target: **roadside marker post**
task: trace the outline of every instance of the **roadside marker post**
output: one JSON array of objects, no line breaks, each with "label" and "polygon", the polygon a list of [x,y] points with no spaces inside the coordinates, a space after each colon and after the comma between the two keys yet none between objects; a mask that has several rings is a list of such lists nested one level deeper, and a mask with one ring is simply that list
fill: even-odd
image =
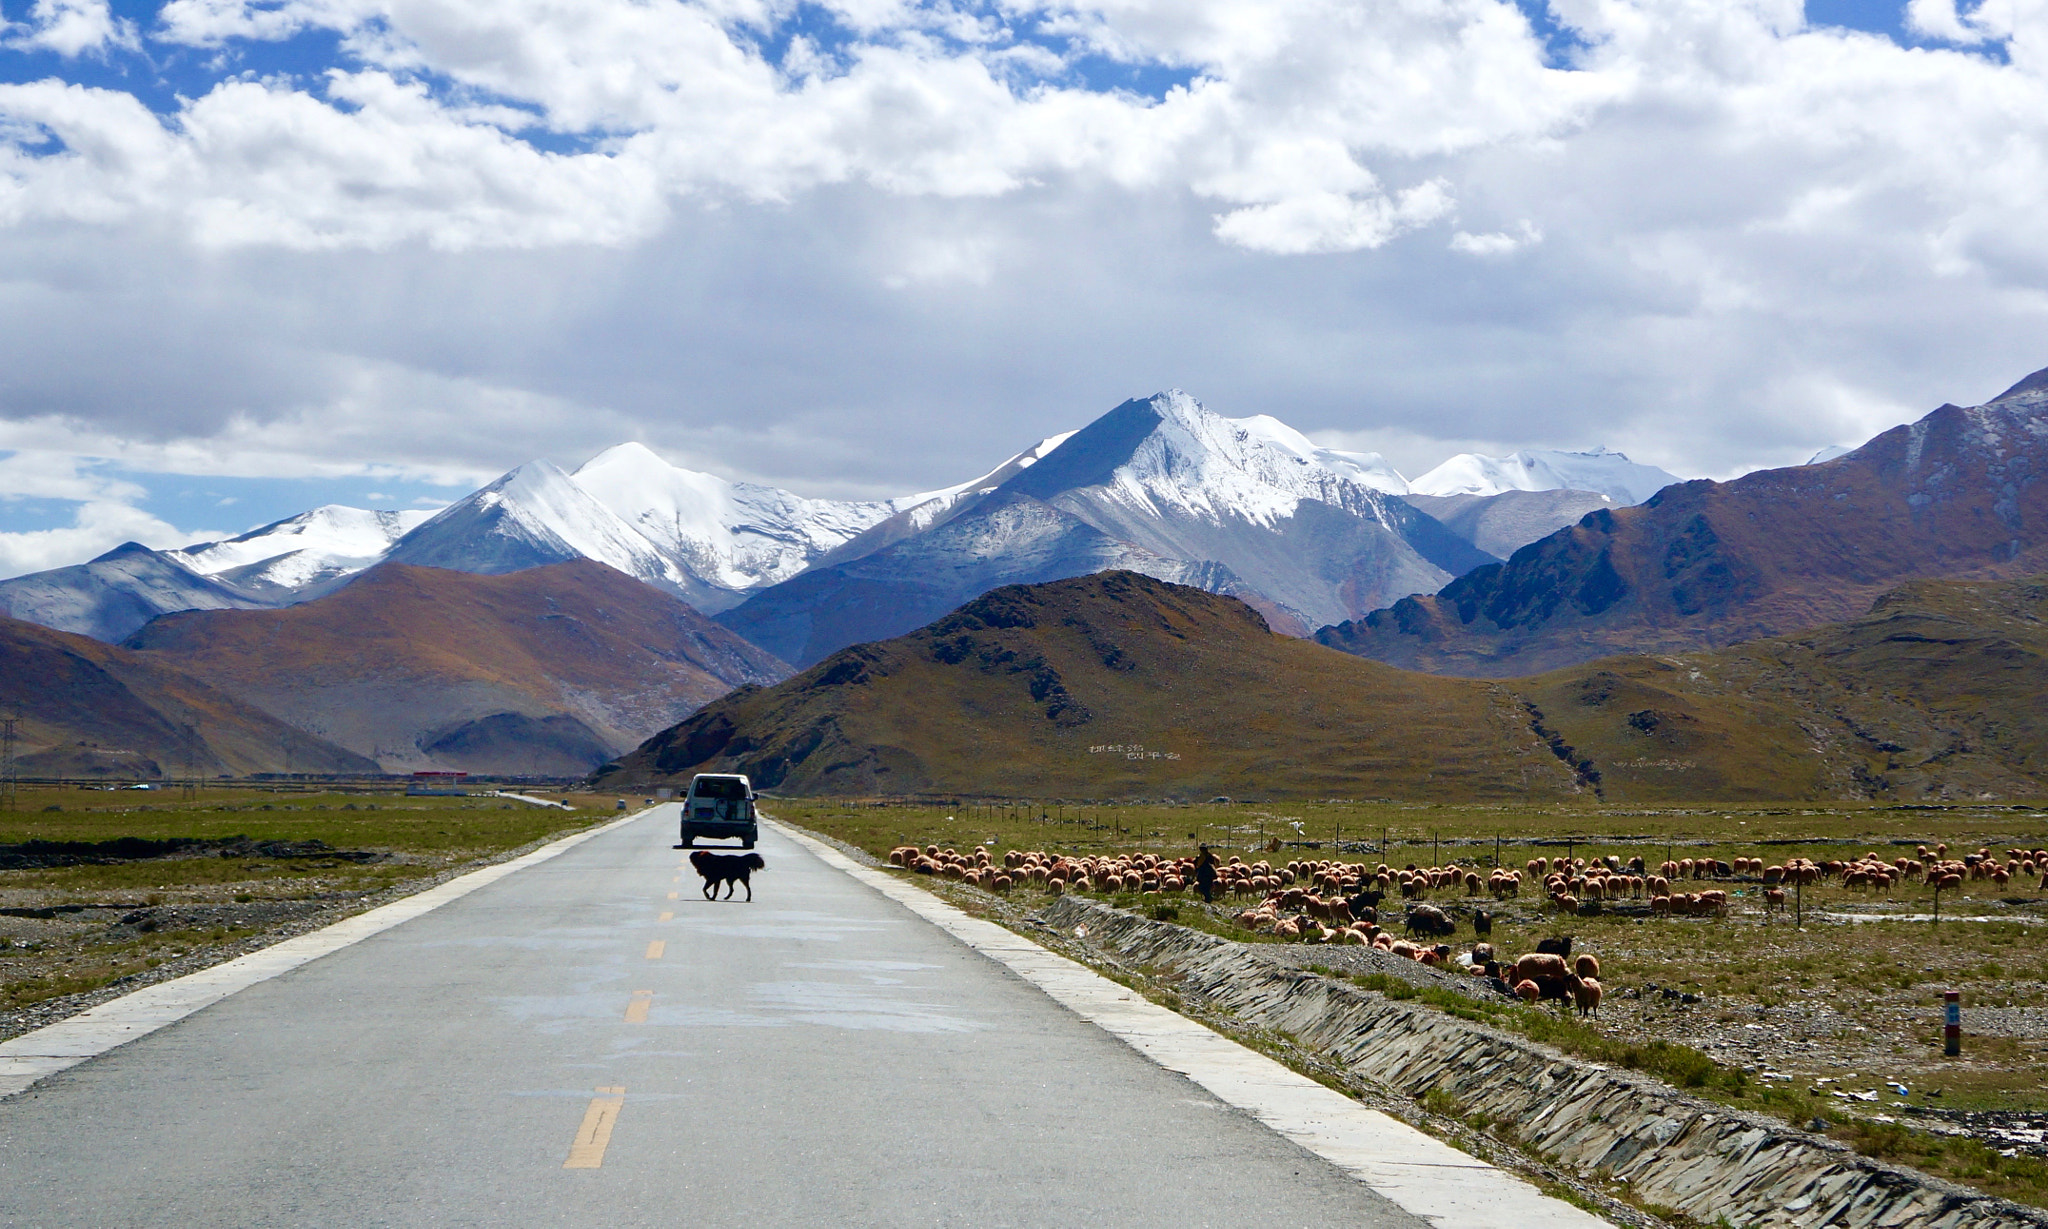
[{"label": "roadside marker post", "polygon": [[1961,1051],[1961,1032],[1960,991],[1951,989],[1944,992],[1944,1052],[1946,1056],[1959,1056]]}]

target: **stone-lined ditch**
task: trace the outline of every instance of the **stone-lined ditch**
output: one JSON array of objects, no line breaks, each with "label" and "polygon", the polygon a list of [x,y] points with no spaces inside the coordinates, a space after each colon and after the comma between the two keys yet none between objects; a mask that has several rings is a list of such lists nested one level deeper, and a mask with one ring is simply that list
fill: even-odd
[{"label": "stone-lined ditch", "polygon": [[1789,1127],[1783,1121],[1694,1098],[1648,1077],[1572,1058],[1524,1038],[1259,957],[1236,942],[1075,897],[1062,897],[1035,917],[1066,935],[1085,925],[1085,941],[1129,964],[1172,971],[1175,989],[1331,1057],[1358,1077],[1410,1097],[1448,1098],[1464,1114],[1512,1125],[1520,1145],[1565,1166],[1627,1184],[1638,1204],[1682,1212],[1701,1223],[1801,1228],[1878,1226],[1895,1229],[2048,1229],[2048,1213],[1859,1155],[1840,1143]]}]

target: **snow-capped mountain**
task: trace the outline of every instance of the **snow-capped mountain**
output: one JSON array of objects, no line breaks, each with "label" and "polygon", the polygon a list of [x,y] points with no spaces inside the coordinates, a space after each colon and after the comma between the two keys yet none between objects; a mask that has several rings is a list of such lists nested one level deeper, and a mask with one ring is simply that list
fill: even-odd
[{"label": "snow-capped mountain", "polygon": [[[1080,430],[1049,436],[968,482],[887,500],[824,500],[679,467],[637,442],[602,451],[570,474],[543,460],[521,466],[438,513],[375,511],[329,505],[228,538],[162,554],[157,581],[117,581],[76,569],[43,575],[21,589],[22,606],[80,626],[129,629],[154,613],[180,608],[181,576],[210,582],[192,591],[192,604],[288,605],[322,596],[383,559],[490,575],[577,558],[589,558],[681,596],[706,613],[730,613],[763,594],[776,593],[739,619],[784,657],[795,643],[828,652],[870,618],[805,604],[826,591],[873,601],[880,634],[895,634],[974,596],[990,585],[1122,566],[1171,580],[1197,576],[1258,606],[1279,629],[1305,634],[1413,593],[1424,593],[1582,513],[1585,498],[1633,504],[1673,477],[1606,450],[1456,457],[1412,484],[1378,455],[1324,448],[1270,415],[1226,419],[1174,390],[1128,402]],[[849,588],[819,573],[859,562],[860,585]],[[120,594],[149,592],[138,606]]]},{"label": "snow-capped mountain", "polygon": [[1412,493],[1431,496],[1492,495],[1506,491],[1579,490],[1597,492],[1622,505],[1639,504],[1664,487],[1681,479],[1659,468],[1632,462],[1626,455],[1603,447],[1584,452],[1545,450],[1522,450],[1501,458],[1469,453],[1453,457],[1408,484]]},{"label": "snow-capped mountain", "polygon": [[867,556],[894,543],[934,529],[1037,462],[1076,434],[1071,431],[1048,437],[979,477],[964,483],[890,501],[899,511],[831,551],[821,562],[837,563]]},{"label": "snow-capped mountain", "polygon": [[589,558],[672,592],[685,593],[687,579],[674,561],[554,464],[541,460],[524,464],[440,512],[399,539],[384,556],[387,560],[482,574],[499,574],[576,558]]},{"label": "snow-capped mountain", "polygon": [[435,515],[427,510],[375,511],[339,505],[326,505],[225,540],[196,544],[162,553],[198,573],[258,596],[289,600],[292,591],[359,571],[378,561],[399,538]]},{"label": "snow-capped mountain", "polygon": [[113,643],[120,641],[160,614],[195,609],[259,609],[269,604],[198,573],[166,554],[130,541],[88,562],[0,581],[0,614]]},{"label": "snow-capped mountain", "polygon": [[900,501],[845,501],[805,498],[777,488],[728,480],[675,466],[639,443],[626,443],[604,451],[573,472],[571,480],[647,540],[684,574],[684,595],[700,609],[713,613],[739,603],[748,593],[799,574],[830,551],[899,511]]},{"label": "snow-capped mountain", "polygon": [[1041,559],[1030,578],[1042,581],[1122,565],[1164,578],[1168,569],[1195,569],[1204,586],[1243,597],[1266,612],[1276,626],[1303,634],[1341,610],[1349,618],[1412,592],[1433,592],[1454,576],[1492,559],[1389,491],[1405,484],[1376,457],[1324,450],[1272,418],[1225,419],[1174,390],[1122,404],[984,493],[959,497],[934,529],[904,536],[859,558],[829,560],[796,579],[758,593],[719,620],[784,659],[804,665],[857,640],[905,632],[996,585],[1019,581],[1014,559]]},{"label": "snow-capped mountain", "polygon": [[930,622],[994,588],[1014,584],[1032,584],[1111,570],[1135,571],[1161,580],[1260,599],[1219,564],[1165,558],[1110,536],[1068,513],[1028,497],[995,494],[967,513],[866,555],[815,569],[762,591],[716,620],[753,644],[789,662],[810,664],[850,644],[889,638]]},{"label": "snow-capped mountain", "polygon": [[[1317,633],[1322,643],[1405,668],[1492,678],[1541,672],[1613,654],[1682,654],[1863,617],[1883,595],[1910,580],[1941,577],[1981,580],[2039,576],[2048,566],[2048,460],[2048,370],[2044,368],[1982,406],[1944,405],[1833,460],[1751,472],[1730,482],[1692,481],[1667,488],[1643,506],[1608,515],[1594,514],[1517,552],[1501,567],[1470,572],[1442,590]],[[1968,651],[1940,648],[1942,659],[1984,670],[2011,669],[2005,649]],[[1893,758],[1893,764],[1928,762],[1942,751]],[[1944,733],[1942,747],[1959,747],[1965,734]]]}]

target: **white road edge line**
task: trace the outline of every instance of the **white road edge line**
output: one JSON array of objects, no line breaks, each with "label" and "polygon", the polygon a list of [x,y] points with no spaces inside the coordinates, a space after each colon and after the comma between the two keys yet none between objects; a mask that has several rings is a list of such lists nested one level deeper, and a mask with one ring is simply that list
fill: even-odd
[{"label": "white road edge line", "polygon": [[980,953],[1000,963],[1084,1019],[1104,1029],[1162,1067],[1186,1076],[1226,1103],[1246,1111],[1273,1130],[1348,1173],[1414,1215],[1454,1229],[1611,1229],[1611,1223],[1564,1201],[1543,1194],[1530,1183],[1454,1148],[1400,1121],[1358,1103],[995,923],[976,919],[917,886],[853,861],[841,852],[771,820],[768,825],[831,865],[901,904]]},{"label": "white road edge line", "polygon": [[658,805],[563,838],[511,860],[480,869],[437,886],[308,933],[179,978],[145,987],[43,1028],[0,1043],[0,1099],[18,1094],[41,1080],[182,1019],[251,986],[270,979],[422,915],[525,868],[544,862],[583,842],[659,811]]}]

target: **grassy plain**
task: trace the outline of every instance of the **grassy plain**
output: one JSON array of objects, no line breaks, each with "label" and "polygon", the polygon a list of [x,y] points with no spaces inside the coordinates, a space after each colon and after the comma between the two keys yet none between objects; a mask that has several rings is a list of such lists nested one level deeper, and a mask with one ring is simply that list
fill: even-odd
[{"label": "grassy plain", "polygon": [[496,797],[408,797],[396,791],[231,787],[139,791],[23,786],[0,818],[0,847],[36,841],[99,843],[123,838],[323,842],[331,851],[291,851],[288,856],[202,851],[141,859],[0,869],[0,987],[0,1037],[40,1020],[4,1014],[94,990],[173,961],[192,969],[222,957],[267,931],[360,908],[448,871],[610,817],[616,796],[549,794],[578,808],[574,813]]}]

